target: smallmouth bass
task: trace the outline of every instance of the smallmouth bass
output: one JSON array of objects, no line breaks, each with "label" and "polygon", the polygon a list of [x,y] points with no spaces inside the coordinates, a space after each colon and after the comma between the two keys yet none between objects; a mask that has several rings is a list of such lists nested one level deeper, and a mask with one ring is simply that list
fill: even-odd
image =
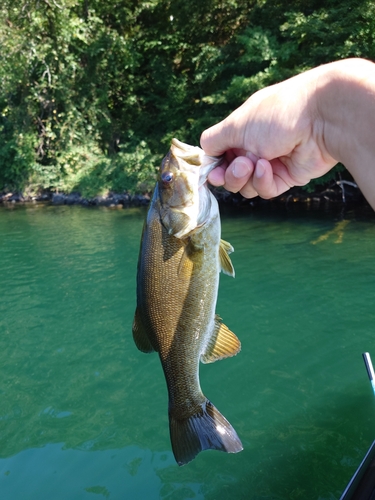
[{"label": "smallmouth bass", "polygon": [[183,465],[191,461],[201,450],[212,449],[235,453],[243,449],[240,439],[231,425],[201,391],[199,379],[199,362],[208,363],[235,355],[241,350],[240,341],[221,321],[215,313],[220,271],[234,277],[234,271],[229,255],[234,250],[230,244],[221,239],[221,232],[218,202],[207,187],[207,177],[210,171],[221,162],[221,158],[207,156],[199,147],[192,147],[173,138],[170,150],[162,162],[142,234],[137,274],[137,305],[133,325],[133,338],[139,350],[147,353],[155,351],[159,354],[167,385],[169,400],[169,425],[172,448],[177,464]]}]

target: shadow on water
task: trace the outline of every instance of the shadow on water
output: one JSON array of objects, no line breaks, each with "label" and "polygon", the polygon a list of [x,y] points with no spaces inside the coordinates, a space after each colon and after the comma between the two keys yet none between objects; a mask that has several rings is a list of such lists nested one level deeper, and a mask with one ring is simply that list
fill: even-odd
[{"label": "shadow on water", "polygon": [[[335,500],[339,498],[362,459],[372,441],[373,434],[369,430],[372,426],[372,416],[375,409],[373,404],[369,405],[364,404],[365,398],[358,396],[346,404],[340,402],[327,418],[310,418],[305,415],[298,416],[291,421],[276,424],[261,440],[261,448],[267,450],[266,454],[254,449],[254,443],[246,456],[254,453],[256,465],[252,464],[252,471],[236,485],[237,498],[250,498],[254,500],[316,499]],[[363,429],[360,440],[351,438],[352,417],[356,422],[357,432],[363,422],[367,422],[367,429]],[[220,495],[215,498],[226,498]],[[326,412],[323,407],[321,413]]]}]

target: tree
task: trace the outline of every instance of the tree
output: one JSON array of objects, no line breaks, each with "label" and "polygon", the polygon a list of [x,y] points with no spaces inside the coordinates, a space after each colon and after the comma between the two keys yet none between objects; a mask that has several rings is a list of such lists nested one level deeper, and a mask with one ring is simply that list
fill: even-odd
[{"label": "tree", "polygon": [[203,129],[224,117],[256,90],[324,62],[351,56],[374,58],[375,2],[371,0],[322,2],[310,0],[298,2],[253,0],[247,2],[232,0],[175,0],[125,1],[109,0],[3,0],[0,10],[0,39],[3,55],[0,70],[0,189],[5,186],[22,189],[26,186],[65,190],[82,190],[90,194],[102,190],[132,190],[149,189],[153,183],[155,168],[166,151],[173,136],[196,144]]}]

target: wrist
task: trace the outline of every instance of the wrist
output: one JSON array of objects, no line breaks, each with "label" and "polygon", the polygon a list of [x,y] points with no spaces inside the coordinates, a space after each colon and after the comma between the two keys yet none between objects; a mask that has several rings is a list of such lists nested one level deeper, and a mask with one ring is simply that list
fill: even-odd
[{"label": "wrist", "polygon": [[348,59],[328,64],[316,69],[321,72],[317,80],[316,95],[316,104],[318,128],[320,132],[320,140],[324,146],[324,151],[338,162],[344,164],[356,181],[370,203],[375,209],[375,167],[374,163],[375,149],[375,63],[362,59]]}]

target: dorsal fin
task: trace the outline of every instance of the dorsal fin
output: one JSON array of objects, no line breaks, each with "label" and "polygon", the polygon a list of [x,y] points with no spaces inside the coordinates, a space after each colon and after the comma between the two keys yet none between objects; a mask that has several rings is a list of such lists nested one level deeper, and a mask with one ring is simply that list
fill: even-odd
[{"label": "dorsal fin", "polygon": [[139,350],[145,353],[149,353],[155,351],[149,339],[141,318],[138,307],[137,306],[135,313],[132,330],[133,334],[133,338],[136,345]]},{"label": "dorsal fin", "polygon": [[231,244],[222,239],[220,241],[219,251],[219,255],[221,270],[226,274],[230,276],[235,277],[235,271],[232,263],[230,258],[228,254],[233,252],[234,250]]},{"label": "dorsal fin", "polygon": [[241,350],[241,343],[237,337],[226,325],[221,322],[221,318],[217,315],[215,317],[215,326],[214,331],[209,341],[205,351],[201,356],[201,361],[204,363],[210,363],[222,359],[236,355]]}]

